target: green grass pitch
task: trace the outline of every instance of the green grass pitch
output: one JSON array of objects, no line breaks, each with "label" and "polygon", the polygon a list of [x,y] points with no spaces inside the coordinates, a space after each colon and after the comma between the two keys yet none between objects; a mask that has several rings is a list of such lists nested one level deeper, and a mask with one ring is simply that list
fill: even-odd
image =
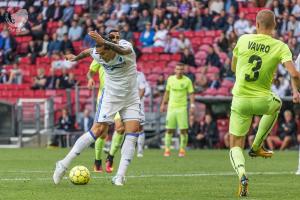
[{"label": "green grass pitch", "polygon": [[[90,169],[92,178],[90,182],[86,185],[80,186],[71,184],[69,180],[65,179],[58,185],[54,185],[52,181],[52,172],[54,168],[54,163],[65,155],[68,149],[25,149],[0,149],[0,200],[70,200],[174,200],[204,200],[208,199],[217,200],[223,200],[240,199],[236,197],[237,187],[237,178],[232,169],[228,156],[228,151],[224,150],[196,150],[187,151],[187,156],[184,158],[177,157],[177,152],[173,151],[171,158],[163,158],[162,151],[154,150],[146,150],[143,158],[135,158],[129,168],[127,182],[124,187],[116,187],[111,184],[111,178],[113,174],[97,174],[92,172],[93,156],[93,150],[90,149],[81,154],[71,166],[84,165]],[[259,200],[288,200],[295,200],[300,199],[300,176],[294,175],[298,161],[298,151],[287,151],[285,152],[276,152],[272,159],[268,159],[258,158],[252,159],[246,156],[246,168],[249,173],[249,186],[250,196],[244,199]],[[117,155],[115,166],[116,172],[119,158]]]}]

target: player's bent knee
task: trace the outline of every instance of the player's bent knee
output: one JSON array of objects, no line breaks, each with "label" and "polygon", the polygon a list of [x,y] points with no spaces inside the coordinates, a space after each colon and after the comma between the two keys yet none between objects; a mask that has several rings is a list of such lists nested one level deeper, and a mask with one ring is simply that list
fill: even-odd
[{"label": "player's bent knee", "polygon": [[125,132],[128,133],[137,133],[139,132],[139,128],[140,124],[139,121],[131,120],[133,121],[128,121],[124,122],[125,128]]},{"label": "player's bent knee", "polygon": [[96,123],[92,126],[91,130],[96,137],[100,137],[101,136],[105,138],[106,136],[106,132],[105,130],[107,129],[107,125],[106,125],[102,123]]}]

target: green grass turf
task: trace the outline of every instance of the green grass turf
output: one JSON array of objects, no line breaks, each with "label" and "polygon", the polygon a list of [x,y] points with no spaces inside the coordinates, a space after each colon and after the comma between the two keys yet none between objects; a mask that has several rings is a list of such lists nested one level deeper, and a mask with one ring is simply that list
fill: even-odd
[{"label": "green grass turf", "polygon": [[[144,157],[141,159],[135,158],[130,167],[128,173],[127,184],[123,187],[118,187],[112,186],[110,182],[112,175],[92,173],[91,181],[87,185],[81,186],[73,185],[68,180],[64,180],[58,185],[54,185],[52,181],[52,173],[56,160],[60,159],[67,153],[67,149],[28,149],[0,149],[0,200],[41,200],[45,199],[58,200],[66,199],[75,200],[92,199],[103,200],[197,200],[202,200],[211,199],[215,200],[224,199],[239,199],[236,197],[237,185],[237,178],[232,169],[228,156],[228,151],[224,150],[220,151],[216,150],[211,151],[207,150],[188,151],[186,158],[177,158],[177,152],[172,152],[172,156],[169,158],[162,157],[162,151],[154,150],[146,150]],[[250,195],[247,199],[263,200],[265,199],[280,200],[284,199],[293,200],[300,199],[300,177],[291,173],[296,170],[298,161],[298,152],[294,151],[287,151],[285,152],[276,152],[274,158],[266,160],[261,158],[250,159],[246,155],[246,168],[249,173]],[[71,166],[83,165],[91,169],[93,161],[93,150],[90,149],[81,154]],[[119,156],[117,156],[115,161],[119,161]]]}]

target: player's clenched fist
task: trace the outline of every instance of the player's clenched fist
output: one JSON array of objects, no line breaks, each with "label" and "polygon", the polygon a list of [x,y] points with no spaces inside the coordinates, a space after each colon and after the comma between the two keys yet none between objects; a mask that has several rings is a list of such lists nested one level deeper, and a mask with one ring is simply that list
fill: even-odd
[{"label": "player's clenched fist", "polygon": [[103,45],[104,44],[104,40],[101,36],[101,34],[100,36],[97,32],[93,31],[91,31],[87,34],[90,34],[88,35],[98,43],[96,44]]},{"label": "player's clenched fist", "polygon": [[67,54],[66,56],[65,54],[65,59],[72,62],[76,61],[76,58],[75,60],[76,56],[72,54]]}]

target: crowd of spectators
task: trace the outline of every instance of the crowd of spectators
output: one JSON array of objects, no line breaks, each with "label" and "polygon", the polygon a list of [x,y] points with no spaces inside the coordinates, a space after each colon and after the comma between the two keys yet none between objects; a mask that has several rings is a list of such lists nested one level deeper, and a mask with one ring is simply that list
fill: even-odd
[{"label": "crowd of spectators", "polygon": [[[246,13],[239,11],[239,2],[235,0],[215,0],[197,1],[193,0],[187,1],[157,0],[154,5],[150,5],[148,1],[142,0],[123,0],[116,2],[111,0],[94,2],[93,7],[95,16],[88,12],[75,13],[75,1],[61,0],[48,1],[26,1],[24,7],[28,12],[28,21],[21,32],[17,32],[15,36],[32,36],[33,40],[29,42],[27,51],[22,54],[30,57],[33,64],[37,56],[47,56],[56,58],[68,53],[74,53],[73,41],[82,40],[85,48],[94,46],[94,41],[87,35],[88,31],[95,30],[103,34],[112,29],[120,29],[122,38],[131,41],[135,38],[133,32],[140,32],[140,48],[149,47],[162,47],[165,53],[182,53],[181,62],[194,67],[201,67],[195,61],[195,53],[199,50],[192,47],[191,41],[183,35],[183,31],[216,30],[222,30],[221,36],[215,39],[215,43],[209,47],[206,59],[205,66],[217,66],[221,71],[219,76],[220,80],[226,78],[233,80],[233,76],[230,71],[231,52],[239,36],[243,34],[255,32],[255,23],[245,17]],[[259,1],[260,6],[267,7],[275,12],[277,19],[277,37],[289,44],[295,56],[300,52],[300,19],[299,15],[300,0],[288,1],[273,0],[275,1]],[[18,43],[5,27],[0,35],[0,51],[3,64],[12,63],[19,55],[14,55]],[[273,90],[282,96],[289,95],[285,82],[287,75],[283,70],[280,70],[275,80]],[[47,31],[47,23],[58,22],[58,26],[55,32],[51,33]],[[5,9],[0,7],[0,22],[5,22]],[[208,83],[205,87],[201,83],[199,87],[210,88],[218,88],[217,84]],[[221,63],[220,52],[225,52],[228,58]],[[205,81],[200,77],[195,79],[195,85]],[[176,37],[172,36],[174,31],[182,32]]]},{"label": "crowd of spectators", "polygon": [[[23,80],[23,73],[18,62],[19,57],[29,57],[31,63],[35,64],[38,57],[46,56],[51,58],[51,70],[46,70],[42,68],[37,68],[37,76],[32,78],[32,89],[59,89],[72,88],[79,83],[74,74],[67,70],[73,68],[74,64],[63,60],[63,54],[78,52],[73,42],[82,41],[82,48],[94,47],[95,43],[87,34],[91,29],[103,34],[113,29],[119,29],[122,38],[137,44],[135,47],[139,53],[142,48],[161,47],[166,54],[180,53],[180,62],[186,64],[185,73],[192,80],[196,92],[200,93],[209,88],[218,89],[224,79],[234,81],[234,75],[230,69],[232,51],[238,39],[242,34],[255,32],[255,24],[253,20],[249,20],[246,13],[240,9],[241,5],[250,3],[269,8],[275,12],[277,23],[276,37],[288,44],[295,57],[300,53],[300,0],[247,1],[227,0],[205,0],[201,1],[191,0],[158,0],[151,6],[147,0],[92,1],[93,13],[86,12],[88,7],[82,5],[83,12],[76,12],[74,0],[52,0],[46,1],[31,0],[25,2],[23,8],[28,11],[28,21],[20,32],[11,33],[8,28],[6,8],[0,8],[0,22],[3,28],[0,37],[0,84],[20,84]],[[184,36],[186,31],[221,30],[221,36],[214,38],[213,43],[207,48],[204,63],[199,64],[195,57],[200,50],[192,44],[192,38]],[[280,65],[271,89],[281,97],[290,96],[289,78],[283,66]],[[197,147],[215,145],[214,137],[210,138],[211,143],[203,145],[200,140],[207,141],[208,130],[215,126],[210,122],[211,116],[207,115],[205,122],[199,125],[199,131],[195,136]],[[165,74],[160,74],[153,94],[160,97],[164,91],[166,79]],[[28,47],[19,54],[16,53],[20,43],[15,39],[20,36],[29,36],[33,38],[28,43]],[[205,74],[208,68],[213,66],[219,69],[219,73],[209,78]],[[58,22],[55,31],[49,31],[49,23]],[[12,69],[5,69],[4,64],[14,65]],[[138,40],[133,41],[136,32],[140,33]],[[200,69],[198,74],[194,74],[192,69]],[[273,144],[276,138],[269,142]],[[223,53],[225,59],[220,57]]]}]

